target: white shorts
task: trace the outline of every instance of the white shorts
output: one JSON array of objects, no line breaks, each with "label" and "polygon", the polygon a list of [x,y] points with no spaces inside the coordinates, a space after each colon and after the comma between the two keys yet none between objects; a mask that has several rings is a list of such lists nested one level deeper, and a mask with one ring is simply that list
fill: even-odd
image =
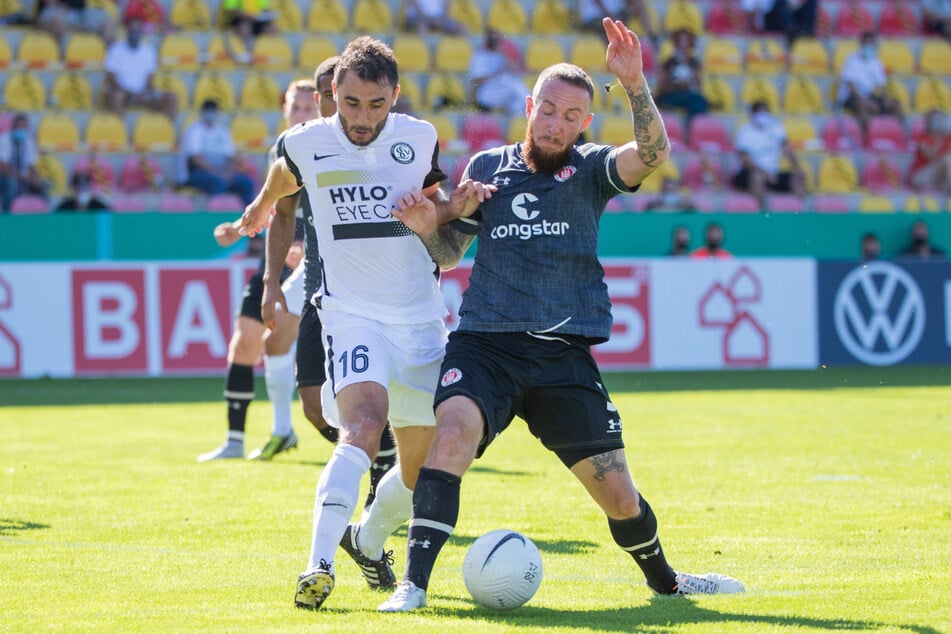
[{"label": "white shorts", "polygon": [[327,379],[322,389],[322,403],[325,418],[334,426],[339,426],[335,400],[336,394],[349,385],[369,381],[375,382],[387,389],[389,401],[389,421],[395,427],[420,425],[435,426],[433,398],[447,341],[448,332],[442,320],[419,324],[388,324],[334,310],[319,310],[319,316],[322,324],[324,348],[326,352]]},{"label": "white shorts", "polygon": [[281,287],[287,304],[286,309],[288,313],[300,317],[302,313],[304,301],[304,291],[303,287],[304,277],[304,261],[303,258],[295,270],[286,278]]}]

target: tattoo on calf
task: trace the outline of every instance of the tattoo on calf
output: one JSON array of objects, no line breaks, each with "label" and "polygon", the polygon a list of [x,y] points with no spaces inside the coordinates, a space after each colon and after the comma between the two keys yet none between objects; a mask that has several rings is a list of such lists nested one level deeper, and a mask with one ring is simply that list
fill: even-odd
[{"label": "tattoo on calf", "polygon": [[606,479],[606,474],[612,471],[624,471],[625,467],[618,457],[618,450],[590,457],[588,460],[595,469],[594,479],[598,481],[602,481]]}]

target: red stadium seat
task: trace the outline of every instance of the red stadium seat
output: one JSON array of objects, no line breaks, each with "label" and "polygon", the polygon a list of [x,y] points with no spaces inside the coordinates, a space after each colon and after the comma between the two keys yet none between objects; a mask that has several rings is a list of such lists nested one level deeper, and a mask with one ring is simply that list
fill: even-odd
[{"label": "red stadium seat", "polygon": [[884,2],[879,19],[878,32],[880,36],[890,37],[915,35],[921,32],[920,20],[918,15],[908,5],[895,2]]},{"label": "red stadium seat", "polygon": [[721,0],[716,0],[709,7],[706,19],[706,31],[714,35],[727,35],[742,34],[746,32],[746,18],[738,3]]},{"label": "red stadium seat", "polygon": [[761,211],[761,206],[755,197],[749,194],[743,193],[731,192],[724,195],[722,207],[724,212],[731,213],[757,213]]},{"label": "red stadium seat", "polygon": [[144,213],[152,210],[147,198],[141,194],[121,193],[110,195],[108,203],[111,211],[119,213]]},{"label": "red stadium seat", "polygon": [[145,155],[129,154],[124,160],[120,169],[119,186],[121,190],[129,193],[150,191],[164,181],[164,175],[161,167],[155,159]]},{"label": "red stadium seat", "polygon": [[805,200],[794,194],[772,194],[767,197],[765,211],[784,213],[798,213],[803,212],[806,208]]},{"label": "red stadium seat", "polygon": [[683,127],[680,117],[674,113],[670,113],[665,115],[663,120],[668,137],[669,142],[672,148],[682,147],[685,139]]},{"label": "red stadium seat", "polygon": [[904,151],[910,149],[901,120],[894,116],[873,116],[869,121],[868,131],[865,145],[867,149],[882,151]]},{"label": "red stadium seat", "polygon": [[688,127],[688,143],[690,148],[696,151],[707,152],[723,152],[732,150],[732,142],[724,122],[716,116],[700,114],[693,117]]},{"label": "red stadium seat", "polygon": [[684,170],[684,185],[692,190],[708,188],[720,188],[723,184],[723,175],[719,155],[709,154],[695,154],[688,158]]},{"label": "red stadium seat", "polygon": [[875,27],[875,23],[873,15],[861,0],[852,0],[849,2],[840,4],[835,23],[834,31],[836,35],[843,37],[854,37],[868,31],[873,31]]},{"label": "red stadium seat", "polygon": [[874,156],[870,155],[866,159],[861,171],[861,184],[870,192],[875,193],[890,192],[902,189],[905,179],[901,168],[896,162],[884,155]]},{"label": "red stadium seat", "polygon": [[195,201],[192,197],[185,194],[174,192],[163,192],[159,197],[156,206],[158,211],[169,213],[192,213],[196,211]]},{"label": "red stadium seat", "polygon": [[839,151],[855,149],[862,146],[862,136],[858,123],[853,117],[846,115],[840,116],[829,116],[825,121],[822,127],[821,136],[824,148],[829,151]]},{"label": "red stadium seat", "polygon": [[221,193],[210,196],[207,201],[205,207],[207,211],[216,212],[225,212],[230,211],[239,212],[243,212],[245,208],[244,202],[236,195],[232,193]]},{"label": "red stadium seat", "polygon": [[815,212],[822,213],[849,213],[855,210],[850,197],[834,194],[817,194],[813,200],[813,208]]},{"label": "red stadium seat", "polygon": [[463,119],[460,125],[460,138],[465,141],[472,152],[476,152],[505,143],[506,134],[497,118],[489,114],[472,114]]},{"label": "red stadium seat", "polygon": [[88,175],[91,185],[92,192],[107,193],[116,189],[116,178],[115,171],[111,163],[102,157],[94,155],[87,155],[79,158],[72,168],[72,175],[83,173]]},{"label": "red stadium seat", "polygon": [[22,194],[13,199],[10,209],[10,214],[43,214],[51,212],[51,207],[48,201],[44,198],[40,196],[31,194]]}]

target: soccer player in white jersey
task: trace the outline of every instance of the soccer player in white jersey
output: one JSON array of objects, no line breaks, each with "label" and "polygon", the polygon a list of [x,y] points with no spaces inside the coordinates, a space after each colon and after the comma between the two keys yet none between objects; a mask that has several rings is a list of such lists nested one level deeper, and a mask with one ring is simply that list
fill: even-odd
[{"label": "soccer player in white jersey", "polygon": [[[318,309],[323,328],[329,389],[340,428],[339,443],[317,483],[311,550],[308,567],[299,577],[295,605],[318,610],[332,591],[335,582],[334,555],[339,544],[356,560],[371,587],[392,587],[396,580],[383,548],[385,539],[410,516],[413,485],[434,433],[433,394],[446,341],[445,308],[437,283],[439,268],[456,264],[464,241],[442,228],[419,238],[399,219],[411,221],[411,216],[470,213],[486,192],[476,185],[459,186],[448,199],[438,185],[445,177],[438,166],[438,139],[432,124],[390,111],[399,95],[398,67],[390,47],[366,35],[349,42],[339,59],[332,84],[338,112],[334,117],[312,121],[286,133],[280,157],[270,169],[263,189],[245,211],[242,231],[252,234],[265,224],[276,201],[303,188],[313,214],[323,272],[321,287],[311,301]],[[390,470],[378,486],[376,499],[361,525],[348,525],[356,507],[360,479],[370,466],[388,416],[397,439],[399,467]]]}]

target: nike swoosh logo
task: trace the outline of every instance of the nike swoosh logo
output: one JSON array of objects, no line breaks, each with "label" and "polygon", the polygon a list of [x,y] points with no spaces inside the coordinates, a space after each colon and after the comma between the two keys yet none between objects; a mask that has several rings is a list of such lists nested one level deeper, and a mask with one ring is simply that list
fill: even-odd
[{"label": "nike swoosh logo", "polygon": [[315,153],[314,156],[314,160],[317,161],[327,158],[337,156],[337,154],[335,154],[319,155]]}]

